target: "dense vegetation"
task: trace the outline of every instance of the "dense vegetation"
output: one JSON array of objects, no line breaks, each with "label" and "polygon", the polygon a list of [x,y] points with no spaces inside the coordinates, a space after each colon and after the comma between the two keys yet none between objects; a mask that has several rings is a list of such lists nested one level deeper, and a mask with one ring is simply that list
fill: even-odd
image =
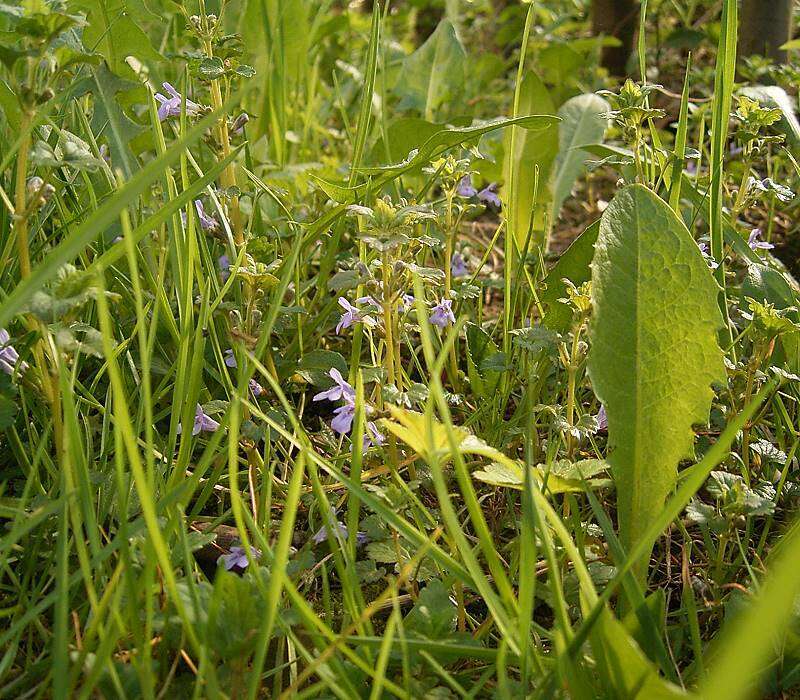
[{"label": "dense vegetation", "polygon": [[737,0],[652,0],[635,6],[640,27],[603,27],[586,0],[349,2],[322,0],[24,0],[0,10],[0,697],[640,698],[792,696],[800,685],[799,522],[800,311],[798,301],[798,146],[796,41],[782,46],[773,32],[753,57],[738,49]]}]

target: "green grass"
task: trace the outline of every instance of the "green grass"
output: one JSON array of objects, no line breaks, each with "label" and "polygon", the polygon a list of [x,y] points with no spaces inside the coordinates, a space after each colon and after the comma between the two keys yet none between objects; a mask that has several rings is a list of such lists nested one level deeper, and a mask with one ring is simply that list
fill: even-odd
[{"label": "green grass", "polygon": [[[0,452],[0,697],[27,698],[495,698],[790,697],[800,685],[800,620],[797,613],[800,308],[791,252],[797,238],[796,65],[774,66],[736,56],[737,3],[646,2],[632,68],[647,84],[614,80],[598,64],[602,40],[588,35],[587,3],[556,0],[494,8],[490,1],[348,4],[299,0],[228,0],[194,3],[69,0],[0,6],[0,327]],[[739,90],[764,81],[776,85],[754,102],[740,98]],[[165,115],[166,80],[182,95]]]}]

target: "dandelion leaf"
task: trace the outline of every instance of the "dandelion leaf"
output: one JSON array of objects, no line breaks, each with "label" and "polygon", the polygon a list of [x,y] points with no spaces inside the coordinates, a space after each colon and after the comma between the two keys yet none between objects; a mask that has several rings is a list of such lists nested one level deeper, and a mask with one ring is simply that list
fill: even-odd
[{"label": "dandelion leaf", "polygon": [[[642,185],[631,185],[620,191],[602,216],[592,269],[593,315],[588,369],[595,391],[606,407],[609,423],[609,459],[616,484],[621,542],[628,551],[637,542],[651,519],[661,509],[676,480],[678,461],[692,454],[693,425],[707,422],[713,393],[711,383],[724,380],[723,355],[716,338],[723,321],[716,301],[718,288],[691,234],[666,203]],[[637,563],[637,574],[643,578],[647,560]]]}]

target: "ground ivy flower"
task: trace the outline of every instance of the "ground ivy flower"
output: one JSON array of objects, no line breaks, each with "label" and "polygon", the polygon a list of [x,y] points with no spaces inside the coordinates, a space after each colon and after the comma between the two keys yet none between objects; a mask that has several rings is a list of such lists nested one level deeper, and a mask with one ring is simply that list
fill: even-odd
[{"label": "ground ivy flower", "polygon": [[463,277],[468,275],[468,271],[466,263],[462,255],[458,252],[454,252],[451,259],[451,273],[452,277]]},{"label": "ground ivy flower", "polygon": [[201,200],[197,199],[194,202],[202,230],[215,231],[219,228],[219,224],[215,218],[206,214]]},{"label": "ground ivy flower", "polygon": [[597,422],[599,432],[607,430],[608,426],[608,420],[605,407],[602,403],[595,418]]},{"label": "ground ivy flower", "polygon": [[223,284],[225,283],[230,276],[230,272],[231,264],[230,260],[227,254],[223,254],[218,258],[217,262],[220,272],[220,278]]},{"label": "ground ivy flower", "polygon": [[254,379],[249,379],[249,388],[250,390],[256,398],[262,395],[264,391],[263,387]]},{"label": "ground ivy flower", "polygon": [[[159,120],[162,121],[170,117],[180,117],[183,97],[170,83],[166,82],[161,84],[167,93],[168,97],[159,93],[155,93],[155,98],[160,104],[158,111]],[[186,98],[186,111],[188,115],[193,116],[197,114],[200,110],[200,105]]]},{"label": "ground ivy flower", "polygon": [[234,121],[232,125],[232,129],[235,134],[242,134],[245,126],[249,121],[249,116],[246,112],[242,112]]},{"label": "ground ivy flower", "polygon": [[354,402],[355,398],[355,390],[343,377],[338,369],[332,367],[328,374],[335,383],[333,387],[317,394],[313,397],[313,401],[318,401],[325,400],[332,401],[344,400],[350,402]]},{"label": "ground ivy flower", "polygon": [[232,368],[237,368],[237,362],[234,353],[233,349],[230,348],[225,351],[224,356],[224,362],[227,367]]},{"label": "ground ivy flower", "polygon": [[460,179],[456,192],[460,197],[469,198],[476,196],[478,193],[472,183],[472,179],[470,175],[466,175]]},{"label": "ground ivy flower", "polygon": [[345,297],[339,297],[338,302],[341,307],[345,309],[345,313],[341,316],[335,330],[336,334],[340,334],[342,330],[350,327],[356,323],[363,323],[369,327],[373,327],[377,324],[376,320],[353,305]]},{"label": "ground ivy flower", "polygon": [[[249,564],[249,560],[243,547],[235,546],[230,548],[230,553],[220,556],[217,561],[218,564],[222,563],[227,571],[229,571],[237,567],[244,570]],[[255,559],[260,558],[261,553],[257,548],[250,546],[251,556]]]},{"label": "ground ivy flower", "polygon": [[[197,435],[201,432],[214,432],[219,428],[220,424],[209,416],[204,412],[202,406],[198,403],[196,407],[196,411],[192,431],[192,435]],[[179,424],[177,433],[181,434],[183,429],[181,424]]]},{"label": "ground ivy flower", "polygon": [[748,246],[755,251],[760,249],[767,250],[774,248],[774,245],[766,241],[761,240],[762,232],[760,228],[755,228],[750,233],[748,239]]},{"label": "ground ivy flower", "polygon": [[0,328],[0,370],[12,376],[17,368],[19,372],[23,372],[28,368],[28,364],[24,361],[20,361],[17,351],[10,343],[10,335],[6,329]]},{"label": "ground ivy flower", "polygon": [[368,421],[366,424],[366,430],[363,437],[362,452],[366,452],[371,446],[382,446],[385,441],[385,437],[378,429],[376,425],[373,421]]},{"label": "ground ivy flower", "polygon": [[[311,538],[312,542],[319,544],[328,540],[331,530],[328,525],[323,525]],[[333,535],[341,541],[348,539],[348,530],[346,525],[340,521],[336,520]],[[356,541],[358,545],[364,545],[368,540],[366,533],[359,531],[356,534]],[[331,519],[333,520],[336,512],[332,512]]]},{"label": "ground ivy flower", "polygon": [[407,311],[414,307],[415,300],[414,296],[410,294],[402,294],[400,301],[400,311]]},{"label": "ground ivy flower", "polygon": [[497,183],[490,183],[487,187],[478,192],[477,196],[479,200],[486,205],[499,210],[502,206],[500,198],[496,193],[497,189]]},{"label": "ground ivy flower", "polygon": [[719,265],[710,255],[708,251],[708,246],[703,242],[698,242],[697,244],[700,251],[707,263],[711,269],[717,269]]},{"label": "ground ivy flower", "polygon": [[455,323],[455,317],[452,308],[452,300],[448,299],[442,299],[438,304],[434,306],[431,314],[429,318],[430,323],[440,328],[445,328],[447,325]]}]

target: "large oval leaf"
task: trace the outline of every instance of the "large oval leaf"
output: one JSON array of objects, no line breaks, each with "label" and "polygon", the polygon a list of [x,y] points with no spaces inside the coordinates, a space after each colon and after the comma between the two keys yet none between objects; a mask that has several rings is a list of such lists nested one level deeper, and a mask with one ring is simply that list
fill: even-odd
[{"label": "large oval leaf", "polygon": [[[707,422],[712,396],[711,382],[724,380],[723,355],[716,338],[723,321],[716,301],[718,288],[691,234],[666,203],[642,185],[632,185],[619,192],[602,216],[592,269],[593,315],[588,370],[596,392],[605,405],[609,420],[610,462],[617,487],[619,524],[622,544],[628,549],[638,541],[651,518],[660,511],[675,481],[678,461],[691,454],[693,439],[692,425]],[[637,564],[637,573],[643,578],[647,561]]]}]

